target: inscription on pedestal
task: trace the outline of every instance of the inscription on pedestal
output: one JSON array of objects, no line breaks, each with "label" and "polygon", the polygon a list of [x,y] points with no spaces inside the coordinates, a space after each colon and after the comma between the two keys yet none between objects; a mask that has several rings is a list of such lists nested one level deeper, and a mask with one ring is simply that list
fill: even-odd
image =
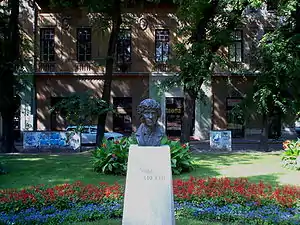
[{"label": "inscription on pedestal", "polygon": [[166,178],[166,177],[162,175],[153,175],[152,170],[153,169],[148,169],[140,168],[140,170],[143,174],[144,173],[148,175],[144,175],[144,180],[153,181],[151,180],[156,181],[156,180],[158,181],[167,179]]}]

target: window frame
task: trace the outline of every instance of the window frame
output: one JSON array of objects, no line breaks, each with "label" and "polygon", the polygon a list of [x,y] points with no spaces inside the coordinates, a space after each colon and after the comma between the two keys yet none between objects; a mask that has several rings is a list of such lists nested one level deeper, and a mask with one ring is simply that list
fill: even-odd
[{"label": "window frame", "polygon": [[[159,29],[155,29],[155,62],[158,64],[163,64],[167,63],[167,62],[170,58],[170,30],[166,28],[161,28]],[[168,43],[167,59],[168,60],[164,61],[164,51],[162,47],[160,54],[161,52],[160,60],[157,60],[158,57],[157,52],[157,47],[158,43]],[[166,41],[162,40],[158,40],[159,35],[158,32],[165,32],[163,31],[167,32],[167,34],[168,40]]]},{"label": "window frame", "polygon": [[[130,64],[132,61],[132,30],[129,28],[122,28],[120,30],[117,42],[116,51],[116,60],[117,64]],[[125,55],[126,49],[124,43],[127,41],[129,41],[129,46],[130,50],[129,59],[127,62],[125,59]],[[123,38],[123,39],[120,37],[123,32],[123,34],[125,33],[126,38]],[[120,46],[121,42],[124,45]],[[119,52],[119,50],[120,49],[123,51]]]},{"label": "window frame", "polygon": [[[243,63],[244,61],[244,45],[243,30],[241,29],[238,29],[234,30],[232,35],[234,35],[234,39],[233,39],[231,44],[228,49],[228,53],[229,59],[231,63]],[[241,58],[240,62],[239,59],[237,62],[237,53],[238,53],[237,49],[237,44],[240,44],[240,52]],[[234,60],[232,60],[231,53],[231,48],[234,48],[235,55],[234,56]],[[240,38],[237,39],[236,36],[236,32],[239,32],[240,34]]]},{"label": "window frame", "polygon": [[[40,61],[43,62],[54,62],[55,60],[56,55],[55,54],[55,27],[42,27],[39,29],[40,41]],[[53,36],[53,39],[49,38],[45,38],[46,35]],[[45,45],[47,45],[47,53],[45,53]],[[52,54],[50,54],[51,51],[54,53]],[[45,59],[45,55],[46,57],[48,59]],[[47,32],[48,30],[48,34]],[[49,32],[50,30],[51,32]],[[50,33],[52,32],[52,34]],[[51,50],[49,49],[53,49]]]},{"label": "window frame", "polygon": [[[82,62],[91,61],[92,59],[92,28],[90,27],[80,27],[76,28],[76,45],[77,55],[76,53],[77,60],[78,62]],[[89,35],[90,37],[83,40],[79,38],[79,32],[82,31],[89,31]],[[83,46],[83,54],[81,54],[80,50],[82,49],[81,46]],[[89,47],[89,54],[87,54],[88,49]],[[83,56],[83,59],[81,59],[81,56]],[[82,42],[84,43],[81,43]]]}]

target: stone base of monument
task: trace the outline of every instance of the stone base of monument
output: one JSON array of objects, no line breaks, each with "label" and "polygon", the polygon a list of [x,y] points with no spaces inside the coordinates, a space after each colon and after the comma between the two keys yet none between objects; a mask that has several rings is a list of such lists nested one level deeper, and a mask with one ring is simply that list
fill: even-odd
[{"label": "stone base of monument", "polygon": [[149,146],[143,146],[131,145],[129,150],[128,165],[127,172],[125,193],[122,225],[175,225],[173,192],[170,150],[169,146],[161,146],[157,147]]}]

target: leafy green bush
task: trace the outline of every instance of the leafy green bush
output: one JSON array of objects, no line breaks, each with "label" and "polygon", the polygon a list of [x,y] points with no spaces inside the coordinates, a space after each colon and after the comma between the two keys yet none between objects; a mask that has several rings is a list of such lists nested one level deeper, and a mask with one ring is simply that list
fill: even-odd
[{"label": "leafy green bush", "polygon": [[296,140],[287,140],[284,142],[283,143],[283,147],[284,151],[281,158],[283,167],[287,167],[285,168],[300,170],[300,140],[298,139]]},{"label": "leafy green bush", "polygon": [[98,148],[92,152],[92,155],[94,159],[94,171],[106,174],[108,174],[125,175],[126,173],[127,168],[128,152],[130,144],[134,143],[134,141],[131,136],[130,138],[125,137],[121,139],[116,141],[108,140],[104,140],[101,147]]},{"label": "leafy green bush", "polygon": [[192,156],[190,152],[190,148],[189,144],[181,144],[181,143],[177,141],[173,141],[166,138],[165,137],[162,141],[163,146],[164,145],[168,145],[170,146],[171,156],[171,161],[172,173],[175,174],[180,174],[184,172],[187,172],[193,169],[192,158]]},{"label": "leafy green bush", "polygon": [[[126,175],[128,157],[129,147],[132,144],[138,144],[134,135],[130,137],[123,137],[122,139],[114,141],[110,140],[105,140],[102,145],[102,146],[94,150],[92,154],[94,161],[94,171],[106,174]],[[180,174],[184,172],[187,172],[193,169],[192,156],[190,152],[190,148],[188,144],[181,145],[178,141],[172,141],[165,138],[161,141],[163,145],[169,145],[171,152],[171,165],[173,174]]]}]

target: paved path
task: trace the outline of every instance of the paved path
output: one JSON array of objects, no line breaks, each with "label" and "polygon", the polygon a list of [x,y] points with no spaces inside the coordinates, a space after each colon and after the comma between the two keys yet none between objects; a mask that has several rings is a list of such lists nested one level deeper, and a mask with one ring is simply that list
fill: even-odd
[{"label": "paved path", "polygon": [[[232,146],[232,151],[230,152],[265,152],[265,150],[261,150],[259,147],[259,143],[233,143]],[[229,152],[227,151],[210,150],[210,148],[209,143],[191,143],[191,147],[192,151],[197,153],[208,152],[213,152],[217,153],[224,152]],[[281,142],[280,144],[275,143],[277,144],[269,144],[269,151],[273,152],[282,150],[282,146]]]}]

